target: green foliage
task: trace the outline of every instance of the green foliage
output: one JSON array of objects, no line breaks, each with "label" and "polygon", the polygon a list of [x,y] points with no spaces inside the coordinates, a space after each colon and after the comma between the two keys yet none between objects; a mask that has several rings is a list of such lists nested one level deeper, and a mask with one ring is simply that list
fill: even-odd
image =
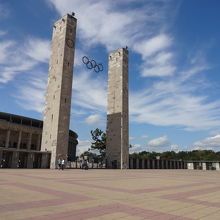
[{"label": "green foliage", "polygon": [[134,153],[130,155],[132,158],[151,159],[156,159],[156,156],[160,156],[161,159],[165,159],[182,160],[195,160],[216,161],[220,161],[220,152],[215,152],[211,150],[195,150],[191,151],[182,151],[178,152],[172,151],[168,151],[160,153],[153,152],[149,152],[143,151],[138,153]]},{"label": "green foliage", "polygon": [[87,156],[89,158],[93,158],[97,157],[97,154],[93,153],[89,151],[86,151],[79,156],[81,157]]},{"label": "green foliage", "polygon": [[91,133],[93,141],[91,144],[91,150],[98,150],[102,158],[104,158],[106,149],[106,133],[103,131],[97,128],[95,130],[91,130]]},{"label": "green foliage", "polygon": [[101,155],[97,155],[96,153],[93,153],[89,151],[86,151],[79,156],[81,157],[88,156],[86,157],[90,160],[91,159],[96,163],[100,161],[101,159],[102,161],[102,159]]}]

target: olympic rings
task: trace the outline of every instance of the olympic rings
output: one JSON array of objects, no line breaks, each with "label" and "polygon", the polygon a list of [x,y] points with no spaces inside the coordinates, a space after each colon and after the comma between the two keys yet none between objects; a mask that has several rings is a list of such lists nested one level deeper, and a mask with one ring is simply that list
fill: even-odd
[{"label": "olympic rings", "polygon": [[89,62],[89,58],[85,56],[81,58],[83,59],[82,60],[84,64],[88,64]]},{"label": "olympic rings", "polygon": [[104,70],[103,65],[101,64],[97,64],[95,60],[90,60],[87,56],[83,56],[82,58],[82,62],[85,64],[88,69],[95,69],[93,70],[97,73]]}]

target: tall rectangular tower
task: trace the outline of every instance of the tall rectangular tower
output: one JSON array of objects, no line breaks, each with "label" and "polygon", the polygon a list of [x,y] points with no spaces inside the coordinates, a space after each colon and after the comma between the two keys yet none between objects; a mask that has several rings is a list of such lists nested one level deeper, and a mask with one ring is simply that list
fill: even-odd
[{"label": "tall rectangular tower", "polygon": [[67,14],[59,20],[54,24],[52,40],[52,44],[51,46],[52,50],[49,69],[47,90],[44,117],[44,123],[43,128],[41,150],[44,151],[51,151],[51,161],[50,168],[55,168],[57,159],[60,158],[66,159],[68,151],[69,129],[71,104],[72,82],[73,73],[74,55],[75,47],[76,29],[77,19],[71,15]]},{"label": "tall rectangular tower", "polygon": [[107,129],[106,133],[107,135],[106,146],[106,150],[107,168],[119,168],[124,169],[129,168],[129,164],[128,131],[128,50],[124,48],[121,48],[109,54],[108,79],[108,96],[107,119]]}]

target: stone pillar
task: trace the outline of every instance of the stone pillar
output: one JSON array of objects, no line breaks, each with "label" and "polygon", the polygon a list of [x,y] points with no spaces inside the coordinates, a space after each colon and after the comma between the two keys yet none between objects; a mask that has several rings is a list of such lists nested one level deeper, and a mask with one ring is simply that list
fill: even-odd
[{"label": "stone pillar", "polygon": [[10,137],[11,131],[9,130],[7,130],[6,140],[5,143],[5,147],[8,148],[9,146]]},{"label": "stone pillar", "polygon": [[220,163],[218,162],[216,162],[216,170],[218,170],[219,172],[220,168]]},{"label": "stone pillar", "polygon": [[174,161],[174,169],[177,169],[177,161]]},{"label": "stone pillar", "polygon": [[27,168],[32,169],[33,168],[34,154],[33,153],[29,153],[28,155],[27,164]]},{"label": "stone pillar", "polygon": [[203,162],[202,165],[202,170],[206,170],[206,162]]},{"label": "stone pillar", "polygon": [[50,166],[53,170],[57,166],[56,162],[59,157],[66,158],[66,155],[68,155],[69,133],[70,114],[71,108],[72,82],[73,76],[74,54],[75,50],[76,30],[77,19],[73,16],[69,14],[67,14],[60,19],[54,23],[53,29],[53,33],[51,45],[51,51],[50,64],[48,76],[47,92],[46,97],[46,104],[44,114],[44,118],[41,149],[42,151],[46,151],[46,150],[51,152],[51,162]]},{"label": "stone pillar", "polygon": [[126,169],[128,168],[129,149],[128,148],[129,144],[128,139],[128,93],[128,52],[127,48],[121,48],[114,51],[109,54],[108,77],[108,93],[107,118],[106,141],[106,155],[108,163],[108,167],[112,169],[112,162],[117,161],[118,165],[117,168]]},{"label": "stone pillar", "polygon": [[136,162],[136,169],[139,169],[139,159],[137,157]]},{"label": "stone pillar", "polygon": [[36,149],[38,151],[40,151],[41,147],[41,134],[38,134],[37,144]]},{"label": "stone pillar", "polygon": [[152,169],[155,169],[155,160],[153,158],[152,163]]},{"label": "stone pillar", "polygon": [[27,145],[27,149],[28,151],[31,150],[31,146],[32,138],[32,133],[29,133],[28,144]]},{"label": "stone pillar", "polygon": [[142,159],[142,169],[146,169],[145,164],[145,159]]},{"label": "stone pillar", "polygon": [[20,149],[21,139],[22,135],[22,131],[20,129],[19,133],[17,145],[17,149]]},{"label": "stone pillar", "polygon": [[133,158],[130,158],[130,167],[128,168],[133,169]]},{"label": "stone pillar", "polygon": [[157,159],[156,162],[156,169],[160,169],[160,160]]},{"label": "stone pillar", "polygon": [[173,169],[174,169],[174,164],[172,160],[170,162],[170,168]]},{"label": "stone pillar", "polygon": [[161,160],[161,169],[164,169],[164,160]]},{"label": "stone pillar", "polygon": [[150,159],[147,159],[147,169],[150,169]]},{"label": "stone pillar", "polygon": [[0,150],[0,164],[2,160],[3,150]]},{"label": "stone pillar", "polygon": [[13,151],[12,160],[11,167],[9,164],[9,167],[13,168],[17,168],[19,157],[19,152],[17,151]]},{"label": "stone pillar", "polygon": [[168,168],[169,170],[168,160],[165,161],[166,165],[165,164],[167,170]]}]

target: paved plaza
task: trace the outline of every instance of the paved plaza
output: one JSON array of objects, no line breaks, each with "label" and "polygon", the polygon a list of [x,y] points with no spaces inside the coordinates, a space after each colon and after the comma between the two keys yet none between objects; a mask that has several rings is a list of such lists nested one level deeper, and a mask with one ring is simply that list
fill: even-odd
[{"label": "paved plaza", "polygon": [[18,170],[8,169],[0,169],[0,220],[23,219],[29,220],[60,219],[70,220],[87,219],[91,220],[100,219],[114,219],[131,220],[150,219],[157,220],[178,219],[183,220],[187,219],[220,220],[220,172],[216,171],[176,170],[90,170],[66,170],[62,171],[56,170],[34,170],[22,169]]}]

